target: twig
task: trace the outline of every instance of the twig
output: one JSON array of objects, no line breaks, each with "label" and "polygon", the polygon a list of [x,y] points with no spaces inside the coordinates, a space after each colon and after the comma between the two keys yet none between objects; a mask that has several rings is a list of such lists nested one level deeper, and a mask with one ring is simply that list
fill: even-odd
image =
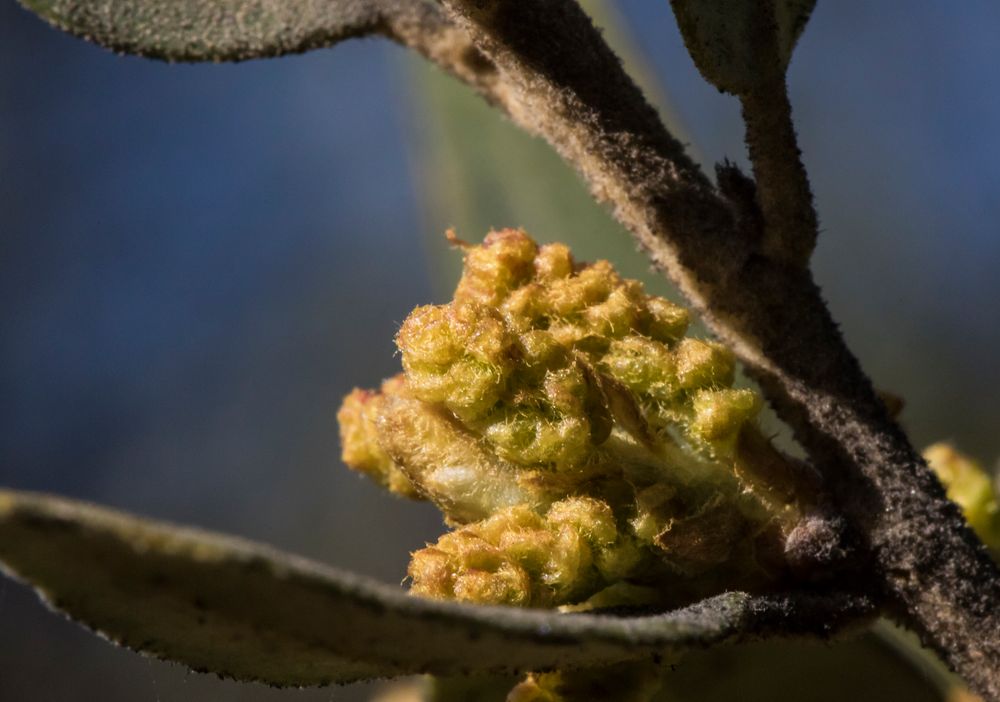
[{"label": "twig", "polygon": [[811,190],[798,146],[791,115],[791,107],[783,74],[779,74],[756,90],[740,95],[743,116],[746,128],[746,140],[757,188],[757,198],[765,223],[761,247],[764,254],[770,258],[798,266],[806,266],[816,242],[818,224]]},{"label": "twig", "polygon": [[599,200],[607,202],[660,269],[668,273],[758,378],[784,420],[791,425],[832,488],[839,508],[866,540],[880,568],[873,578],[896,603],[896,617],[914,629],[985,698],[1000,701],[1000,573],[901,431],[888,416],[830,316],[809,272],[762,255],[735,225],[735,212],[693,165],[656,116],[580,8],[569,0],[539,2],[447,0],[443,3],[497,67],[504,83],[515,88],[497,102],[522,126],[545,137],[582,174]]},{"label": "twig", "polygon": [[700,0],[671,0],[671,5],[690,54],[702,75],[719,89],[739,97],[746,130],[746,140],[755,180],[755,206],[763,217],[761,251],[772,260],[803,267],[807,265],[817,237],[817,219],[811,191],[794,130],[786,81],[787,66],[796,41],[816,0],[799,2],[794,10],[783,26],[776,16],[776,3],[747,1],[730,4],[705,3]]}]

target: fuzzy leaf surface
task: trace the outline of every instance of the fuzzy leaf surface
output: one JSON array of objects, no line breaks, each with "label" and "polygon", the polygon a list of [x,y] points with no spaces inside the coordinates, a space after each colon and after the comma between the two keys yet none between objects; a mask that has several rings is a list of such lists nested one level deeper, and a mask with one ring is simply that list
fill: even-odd
[{"label": "fuzzy leaf surface", "polygon": [[346,39],[373,34],[393,36],[399,31],[398,23],[419,24],[431,20],[440,24],[440,16],[433,4],[420,0],[168,0],[20,0],[21,4],[58,28],[116,51],[175,61],[230,61],[297,53],[329,46]]},{"label": "fuzzy leaf surface", "polygon": [[789,62],[795,45],[815,7],[815,0],[735,0],[721,3],[714,0],[671,0],[672,6],[688,50],[702,76],[719,89],[734,94],[743,94],[751,90],[761,77],[776,67],[783,74]]},{"label": "fuzzy leaf surface", "polygon": [[826,635],[869,616],[875,607],[867,598],[839,593],[755,596],[729,592],[673,612],[636,616],[597,614],[562,615],[551,611],[472,606],[419,599],[395,588],[236,538],[170,525],[59,497],[0,490],[0,562],[8,574],[34,586],[47,603],[115,642],[154,657],[180,662],[193,669],[282,686],[321,685],[420,672],[455,674],[591,666],[770,636]]}]

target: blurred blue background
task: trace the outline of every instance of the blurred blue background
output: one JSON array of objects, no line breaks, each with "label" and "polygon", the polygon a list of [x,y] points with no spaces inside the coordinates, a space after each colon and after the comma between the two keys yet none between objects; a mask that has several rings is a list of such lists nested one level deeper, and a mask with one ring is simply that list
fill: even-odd
[{"label": "blurred blue background", "polygon": [[[397,372],[391,336],[413,305],[445,299],[455,271],[440,255],[439,233],[465,208],[439,166],[449,155],[433,132],[434,105],[421,95],[436,79],[399,49],[374,41],[358,41],[303,56],[233,65],[172,65],[116,55],[52,30],[9,0],[0,4],[0,485],[64,493],[164,518],[237,533],[397,583],[409,553],[442,529],[434,509],[393,499],[341,467],[334,415],[344,392]],[[991,466],[1000,452],[1000,70],[1000,6],[990,0],[820,4],[794,58],[789,82],[805,160],[813,181],[823,230],[814,266],[836,316],[877,385],[907,399],[904,421],[918,446],[947,437]],[[47,613],[25,588],[0,578],[0,700],[360,699],[367,689],[275,691],[216,680],[123,652]],[[666,2],[615,2],[630,43],[667,96],[684,135],[707,164],[726,157],[745,163],[737,102],[703,83],[684,50]],[[618,227],[597,216],[593,226],[615,251],[631,246]],[[578,245],[588,257],[607,250],[602,240],[589,234]],[[482,109],[483,130],[506,130],[500,118]],[[495,226],[534,224],[530,210]],[[537,237],[549,240],[573,237],[551,225]],[[505,189],[497,187],[491,211],[505,212]],[[486,232],[460,231],[471,240]]]}]

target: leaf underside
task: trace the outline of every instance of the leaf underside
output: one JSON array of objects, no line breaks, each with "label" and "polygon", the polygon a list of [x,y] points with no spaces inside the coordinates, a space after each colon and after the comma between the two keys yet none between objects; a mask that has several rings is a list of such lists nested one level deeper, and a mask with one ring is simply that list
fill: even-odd
[{"label": "leaf underside", "polygon": [[372,34],[393,34],[392,24],[398,21],[421,22],[424,15],[437,14],[433,4],[420,0],[168,0],[18,0],[27,8],[58,28],[116,51],[175,61],[232,61],[302,52],[332,45],[342,40]]},{"label": "leaf underside", "polygon": [[[774,62],[780,66],[782,75],[786,70],[796,44],[815,6],[815,0],[733,0],[727,3],[714,0],[670,0],[686,45],[699,71],[706,80],[722,91],[739,95],[753,90],[761,76],[767,73],[766,63]],[[773,33],[773,41],[762,41],[761,31]],[[762,13],[771,18],[760,26]]]},{"label": "leaf underside", "polygon": [[790,594],[753,597],[744,593],[726,593],[673,612],[642,616],[580,614],[562,615],[551,611],[475,606],[418,599],[401,590],[243,540],[143,519],[104,508],[52,496],[0,490],[0,561],[7,573],[35,587],[46,602],[114,642],[154,657],[180,662],[198,671],[281,686],[322,685],[421,672],[456,674],[592,666],[774,635],[825,634],[872,614],[872,602],[860,596],[837,594]]}]

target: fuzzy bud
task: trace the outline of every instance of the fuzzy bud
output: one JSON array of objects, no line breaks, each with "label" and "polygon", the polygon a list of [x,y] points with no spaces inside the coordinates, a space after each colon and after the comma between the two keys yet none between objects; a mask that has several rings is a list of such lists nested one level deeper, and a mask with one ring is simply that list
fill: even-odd
[{"label": "fuzzy bud", "polygon": [[761,403],[755,391],[733,387],[735,362],[730,351],[714,341],[687,337],[688,312],[670,301],[646,294],[640,282],[622,278],[607,261],[577,264],[563,244],[538,245],[520,230],[493,231],[480,246],[462,244],[466,266],[451,303],[416,308],[396,335],[405,373],[375,393],[356,391],[346,398],[340,416],[345,462],[395,491],[431,499],[455,529],[413,555],[409,571],[414,594],[481,603],[583,609],[596,606],[685,602],[728,586],[763,587],[789,568],[784,541],[793,533],[802,513],[795,472],[752,425]]},{"label": "fuzzy bud", "polygon": [[570,498],[554,503],[543,516],[525,506],[504,508],[485,520],[461,527],[441,537],[437,543],[414,553],[409,570],[414,593],[436,598],[484,603],[539,607],[559,605],[603,588],[621,578],[638,559],[637,551],[630,538],[619,534],[612,511],[606,503],[590,498]]}]

